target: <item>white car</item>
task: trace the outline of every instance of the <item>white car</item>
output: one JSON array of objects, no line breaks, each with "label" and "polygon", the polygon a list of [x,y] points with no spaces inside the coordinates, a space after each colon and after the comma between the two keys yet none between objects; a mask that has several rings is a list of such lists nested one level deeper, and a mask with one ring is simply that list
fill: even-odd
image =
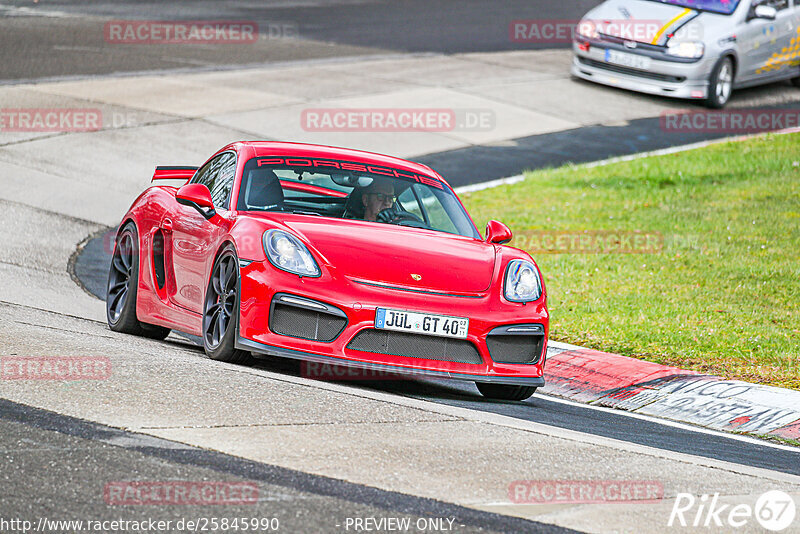
[{"label": "white car", "polygon": [[636,91],[664,96],[703,100],[712,108],[723,108],[735,89],[790,79],[800,88],[800,0],[608,0],[587,13],[579,25],[573,45],[574,55],[572,74],[578,78]]}]

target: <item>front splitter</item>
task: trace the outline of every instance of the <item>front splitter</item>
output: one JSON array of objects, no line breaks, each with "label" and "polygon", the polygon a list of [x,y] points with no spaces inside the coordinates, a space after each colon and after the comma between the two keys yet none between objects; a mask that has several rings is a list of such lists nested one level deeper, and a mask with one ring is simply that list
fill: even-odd
[{"label": "front splitter", "polygon": [[[236,342],[236,348],[270,356],[285,357],[304,361],[343,367],[350,367],[414,377],[442,378],[475,382],[523,386],[542,387],[546,384],[543,377],[518,377],[474,375],[426,369],[412,368],[358,361],[319,355],[274,346],[247,339],[240,336]],[[364,380],[370,380],[366,376]]]}]

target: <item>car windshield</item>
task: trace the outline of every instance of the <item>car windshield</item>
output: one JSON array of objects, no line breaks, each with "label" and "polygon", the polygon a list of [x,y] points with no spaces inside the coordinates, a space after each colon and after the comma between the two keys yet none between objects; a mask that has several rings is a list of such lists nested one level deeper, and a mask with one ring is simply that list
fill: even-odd
[{"label": "car windshield", "polygon": [[422,175],[390,168],[350,162],[300,158],[259,157],[251,159],[245,164],[237,204],[237,211],[281,211],[307,215],[364,220],[439,231],[479,239],[480,236],[455,194],[438,180]]},{"label": "car windshield", "polygon": [[648,0],[662,3],[669,4],[688,8],[728,15],[733,13],[739,5],[740,0]]}]

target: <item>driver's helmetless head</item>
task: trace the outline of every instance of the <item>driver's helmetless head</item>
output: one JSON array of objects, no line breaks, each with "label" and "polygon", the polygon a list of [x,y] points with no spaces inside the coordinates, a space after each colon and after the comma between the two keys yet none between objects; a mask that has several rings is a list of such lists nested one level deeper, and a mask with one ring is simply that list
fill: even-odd
[{"label": "driver's helmetless head", "polygon": [[368,221],[376,221],[378,213],[385,209],[391,208],[396,200],[393,183],[388,180],[382,180],[376,178],[371,185],[365,189],[362,196],[362,200],[365,210],[364,219]]}]

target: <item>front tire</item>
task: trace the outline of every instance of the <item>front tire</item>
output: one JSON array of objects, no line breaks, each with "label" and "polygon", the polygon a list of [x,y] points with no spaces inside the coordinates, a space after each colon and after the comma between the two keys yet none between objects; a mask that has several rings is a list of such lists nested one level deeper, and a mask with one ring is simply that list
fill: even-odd
[{"label": "front tire", "polygon": [[139,262],[138,233],[133,223],[128,223],[122,228],[117,237],[109,273],[106,301],[107,321],[109,326],[112,331],[162,340],[169,335],[170,329],[140,322],[136,315],[136,308],[139,274]]},{"label": "front tire", "polygon": [[495,384],[476,382],[476,385],[479,391],[484,397],[495,400],[520,401],[530,398],[536,391],[538,387],[528,386],[522,386],[499,384]]},{"label": "front tire", "polygon": [[712,71],[709,81],[708,90],[708,95],[706,100],[706,104],[709,108],[716,109],[722,109],[728,102],[732,93],[734,74],[734,65],[731,57],[727,56],[719,60]]},{"label": "front tire", "polygon": [[239,277],[238,258],[232,245],[228,245],[220,254],[215,261],[206,293],[203,316],[203,342],[206,355],[214,360],[230,363],[243,364],[248,363],[251,359],[250,353],[234,348],[238,332],[239,304]]}]

